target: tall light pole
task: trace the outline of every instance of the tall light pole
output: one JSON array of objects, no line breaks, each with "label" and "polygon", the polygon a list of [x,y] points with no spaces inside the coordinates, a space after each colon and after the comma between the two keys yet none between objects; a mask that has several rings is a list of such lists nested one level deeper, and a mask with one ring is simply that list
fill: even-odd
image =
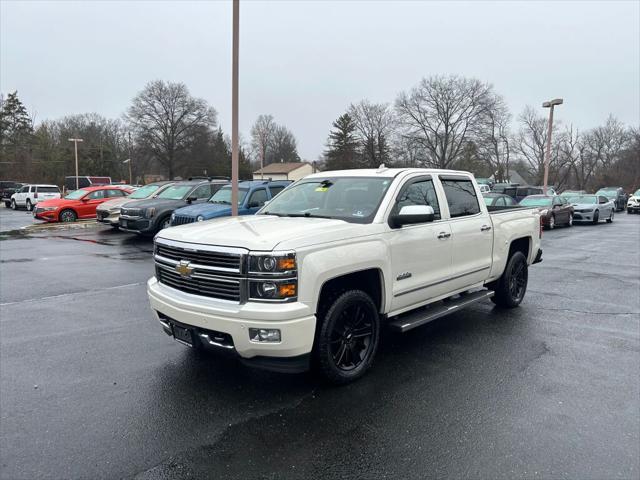
[{"label": "tall light pole", "polygon": [[551,144],[552,136],[553,118],[554,106],[563,104],[563,99],[558,98],[542,103],[543,108],[549,108],[548,132],[547,139],[546,151],[544,167],[544,171],[543,194],[547,195],[548,178],[551,155]]},{"label": "tall light pole", "polygon": [[78,148],[77,146],[79,142],[83,142],[83,139],[79,138],[71,138],[67,141],[74,142],[75,152],[75,166],[76,186],[76,190],[80,189],[79,188],[79,180],[78,175],[79,177],[78,168]]},{"label": "tall light pole", "polygon": [[239,0],[233,0],[233,22],[232,45],[232,166],[231,171],[232,175],[232,193],[231,197],[232,209],[232,216],[238,216],[238,180],[239,175],[238,114],[238,84],[239,62]]},{"label": "tall light pole", "polygon": [[131,162],[131,158],[129,158],[125,160],[122,162],[128,164],[129,174],[129,185],[132,185],[132,171]]}]

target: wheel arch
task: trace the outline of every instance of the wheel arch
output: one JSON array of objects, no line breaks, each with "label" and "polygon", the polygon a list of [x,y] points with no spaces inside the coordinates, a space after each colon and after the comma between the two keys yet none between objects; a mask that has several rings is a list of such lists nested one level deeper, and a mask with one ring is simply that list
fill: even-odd
[{"label": "wheel arch", "polygon": [[376,306],[379,313],[383,313],[385,306],[385,291],[384,272],[378,267],[371,267],[347,273],[340,274],[325,280],[320,287],[315,310],[317,312],[322,309],[322,303],[328,299],[333,298],[346,291],[354,289],[362,290],[370,296]]}]

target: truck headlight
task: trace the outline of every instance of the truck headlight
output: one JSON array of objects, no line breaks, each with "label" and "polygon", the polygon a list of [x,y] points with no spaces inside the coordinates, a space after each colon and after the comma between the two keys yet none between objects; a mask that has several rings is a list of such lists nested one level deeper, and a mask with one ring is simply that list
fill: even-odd
[{"label": "truck headlight", "polygon": [[269,255],[252,254],[250,257],[249,266],[249,273],[282,273],[293,272],[297,269],[297,265],[295,253],[291,252],[285,253],[276,253]]},{"label": "truck headlight", "polygon": [[199,222],[204,221],[204,217],[202,215],[198,215],[200,216],[197,216],[196,221]]},{"label": "truck headlight", "polygon": [[249,298],[253,300],[278,300],[282,301],[293,300],[297,298],[297,279],[287,279],[285,280],[268,280],[264,281],[260,280],[250,280],[249,285]]}]

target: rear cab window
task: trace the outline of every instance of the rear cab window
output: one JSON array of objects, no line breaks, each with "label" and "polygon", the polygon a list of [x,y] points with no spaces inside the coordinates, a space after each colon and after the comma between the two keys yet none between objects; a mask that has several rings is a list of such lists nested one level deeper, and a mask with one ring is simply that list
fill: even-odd
[{"label": "rear cab window", "polygon": [[447,203],[449,208],[450,218],[456,218],[479,214],[481,210],[473,183],[471,179],[465,177],[445,176],[440,176],[440,180],[444,191]]}]

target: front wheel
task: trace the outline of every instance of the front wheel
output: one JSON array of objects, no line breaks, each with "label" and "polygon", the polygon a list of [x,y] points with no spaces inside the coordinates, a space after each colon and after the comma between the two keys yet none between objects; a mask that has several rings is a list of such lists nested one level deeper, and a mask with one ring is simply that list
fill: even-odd
[{"label": "front wheel", "polygon": [[555,227],[555,217],[552,215],[550,218],[548,228],[549,230],[553,230]]},{"label": "front wheel", "polygon": [[497,281],[494,288],[495,294],[491,299],[496,305],[507,308],[513,308],[518,306],[522,301],[525,295],[528,282],[528,269],[527,260],[525,256],[522,252],[516,251],[509,259],[502,275]]},{"label": "front wheel", "polygon": [[69,209],[64,209],[59,215],[59,221],[62,222],[75,222],[77,218],[77,216],[74,211]]},{"label": "front wheel", "polygon": [[11,207],[13,210],[17,210],[17,205],[14,198],[13,200],[12,198],[11,203]]},{"label": "front wheel", "polygon": [[572,227],[573,223],[573,216],[571,213],[569,216],[567,225],[568,227]]},{"label": "front wheel", "polygon": [[350,290],[339,295],[328,307],[318,318],[319,325],[317,329],[316,340],[313,353],[315,366],[320,374],[328,381],[335,384],[345,384],[356,380],[364,375],[373,362],[378,347],[380,331],[380,321],[377,309],[369,295],[360,290]]},{"label": "front wheel", "polygon": [[599,212],[600,211],[596,210],[593,217],[592,223],[594,224],[598,224],[599,220]]}]

